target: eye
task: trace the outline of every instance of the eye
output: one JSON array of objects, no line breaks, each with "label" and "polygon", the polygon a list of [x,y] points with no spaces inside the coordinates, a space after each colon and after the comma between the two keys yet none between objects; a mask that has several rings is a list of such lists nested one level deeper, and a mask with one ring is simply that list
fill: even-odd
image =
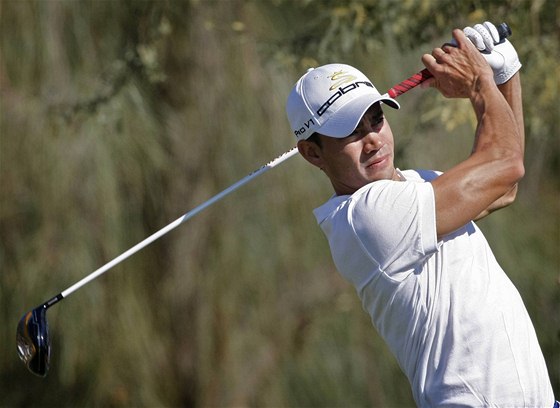
[{"label": "eye", "polygon": [[348,138],[355,137],[360,134],[361,131],[360,126],[356,127],[347,137]]}]

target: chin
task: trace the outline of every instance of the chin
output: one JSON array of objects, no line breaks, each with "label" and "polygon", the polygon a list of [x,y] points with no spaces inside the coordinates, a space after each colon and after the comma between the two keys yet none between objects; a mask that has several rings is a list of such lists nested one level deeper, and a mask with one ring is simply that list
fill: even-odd
[{"label": "chin", "polygon": [[395,172],[395,168],[385,168],[387,169],[378,170],[370,173],[368,178],[369,182],[372,182],[382,180],[390,180],[392,179]]}]

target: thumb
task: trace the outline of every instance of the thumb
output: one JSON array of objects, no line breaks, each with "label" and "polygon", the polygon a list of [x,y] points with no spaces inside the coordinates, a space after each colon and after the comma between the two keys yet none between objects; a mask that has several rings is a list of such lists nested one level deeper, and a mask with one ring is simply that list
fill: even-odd
[{"label": "thumb", "polygon": [[484,55],[485,58],[488,63],[493,70],[497,70],[501,69],[504,65],[505,63],[505,59],[503,55],[498,52],[494,51],[489,54]]}]

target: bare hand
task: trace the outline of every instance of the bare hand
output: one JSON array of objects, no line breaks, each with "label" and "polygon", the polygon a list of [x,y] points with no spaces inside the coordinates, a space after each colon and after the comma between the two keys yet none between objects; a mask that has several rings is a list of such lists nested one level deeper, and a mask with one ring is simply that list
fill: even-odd
[{"label": "bare hand", "polygon": [[493,76],[493,72],[484,58],[468,38],[464,34],[462,30],[455,29],[452,34],[458,46],[447,44],[439,48],[435,48],[432,53],[423,55],[422,60],[427,69],[431,72],[434,77],[430,82],[429,85],[439,90],[445,97],[454,98],[472,98],[484,83],[489,83],[494,84]]}]

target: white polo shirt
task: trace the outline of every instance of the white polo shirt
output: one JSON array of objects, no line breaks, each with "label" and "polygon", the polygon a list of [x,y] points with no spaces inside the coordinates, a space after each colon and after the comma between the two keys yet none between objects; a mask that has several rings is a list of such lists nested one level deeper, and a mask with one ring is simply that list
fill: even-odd
[{"label": "white polo shirt", "polygon": [[388,345],[411,384],[415,401],[420,407],[449,406],[552,407],[555,401],[546,366],[533,326],[519,293],[496,261],[485,238],[473,221],[438,242],[436,233],[435,200],[431,183],[426,182],[438,176],[437,172],[408,170],[401,173],[407,178],[405,182],[386,180],[375,182],[363,187],[350,196],[336,196],[314,211],[317,220],[328,239],[334,261],[340,273],[354,285],[365,309],[370,315],[374,326]]}]

